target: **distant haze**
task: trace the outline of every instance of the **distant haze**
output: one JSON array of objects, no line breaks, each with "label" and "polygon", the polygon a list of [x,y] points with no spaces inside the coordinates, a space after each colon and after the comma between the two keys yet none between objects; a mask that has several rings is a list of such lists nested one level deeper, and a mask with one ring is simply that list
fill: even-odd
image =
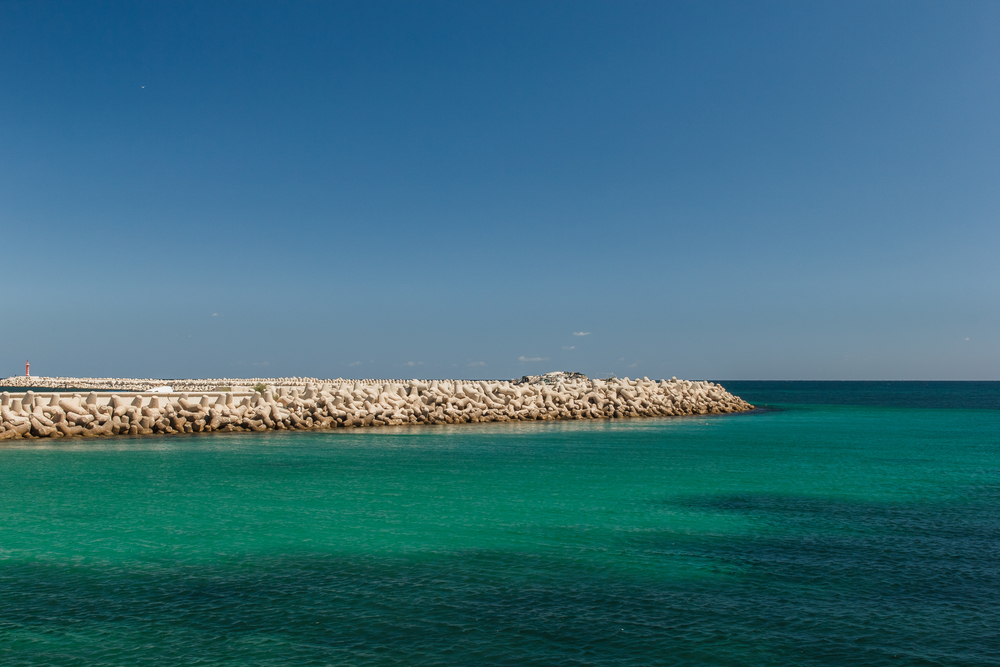
[{"label": "distant haze", "polygon": [[0,376],[22,374],[29,359],[33,374],[150,377],[286,376],[507,378],[559,369],[597,375],[753,379],[1000,379],[1000,8],[996,2],[837,2],[154,3],[3,2],[0,11]]}]

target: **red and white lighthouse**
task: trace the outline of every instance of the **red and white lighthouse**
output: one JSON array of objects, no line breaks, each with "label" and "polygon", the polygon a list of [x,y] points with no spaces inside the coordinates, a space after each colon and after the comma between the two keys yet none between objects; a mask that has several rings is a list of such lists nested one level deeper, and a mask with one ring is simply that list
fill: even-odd
[{"label": "red and white lighthouse", "polygon": [[26,361],[26,378],[29,377],[30,377],[30,363]]}]

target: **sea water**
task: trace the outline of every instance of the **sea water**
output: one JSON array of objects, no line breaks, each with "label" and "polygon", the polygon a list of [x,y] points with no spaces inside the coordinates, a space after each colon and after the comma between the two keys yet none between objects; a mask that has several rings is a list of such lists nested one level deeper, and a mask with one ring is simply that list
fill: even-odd
[{"label": "sea water", "polygon": [[986,665],[1000,662],[1000,390],[996,383],[733,383],[726,387],[763,407],[754,413],[715,417],[336,430],[322,433],[276,433],[20,442],[0,448],[0,664],[6,665],[881,665]]}]

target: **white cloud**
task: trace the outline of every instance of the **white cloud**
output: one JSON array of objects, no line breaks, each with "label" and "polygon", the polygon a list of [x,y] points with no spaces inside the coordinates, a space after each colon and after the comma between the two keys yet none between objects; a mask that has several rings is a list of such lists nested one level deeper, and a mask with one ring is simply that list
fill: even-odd
[{"label": "white cloud", "polygon": [[530,362],[547,361],[549,358],[534,357],[530,358],[521,355],[518,359],[522,362]]},{"label": "white cloud", "polygon": [[586,332],[583,331],[579,332],[574,332],[573,335],[576,336],[584,336],[591,335],[591,332]]},{"label": "white cloud", "polygon": [[562,349],[565,350],[570,350],[575,349],[575,346],[563,346]]},{"label": "white cloud", "polygon": [[217,317],[218,315],[218,313],[212,313],[212,317]]},{"label": "white cloud", "polygon": [[481,361],[476,361],[468,364],[468,366],[473,367],[481,367],[486,365],[486,363]]},{"label": "white cloud", "polygon": [[419,365],[422,365],[423,362],[418,362],[409,361],[406,365],[411,367]]},{"label": "white cloud", "polygon": [[350,367],[355,367],[361,365],[361,363],[360,361],[356,361],[349,364],[347,365]]}]

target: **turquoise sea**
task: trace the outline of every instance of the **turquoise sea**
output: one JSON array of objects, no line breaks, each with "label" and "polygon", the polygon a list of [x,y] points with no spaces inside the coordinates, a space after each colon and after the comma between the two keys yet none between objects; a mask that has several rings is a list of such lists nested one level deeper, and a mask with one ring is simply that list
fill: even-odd
[{"label": "turquoise sea", "polygon": [[344,430],[332,432],[182,436],[59,443],[33,441],[0,448],[0,665],[1000,665],[1000,383],[722,383],[763,409],[742,416]]}]

